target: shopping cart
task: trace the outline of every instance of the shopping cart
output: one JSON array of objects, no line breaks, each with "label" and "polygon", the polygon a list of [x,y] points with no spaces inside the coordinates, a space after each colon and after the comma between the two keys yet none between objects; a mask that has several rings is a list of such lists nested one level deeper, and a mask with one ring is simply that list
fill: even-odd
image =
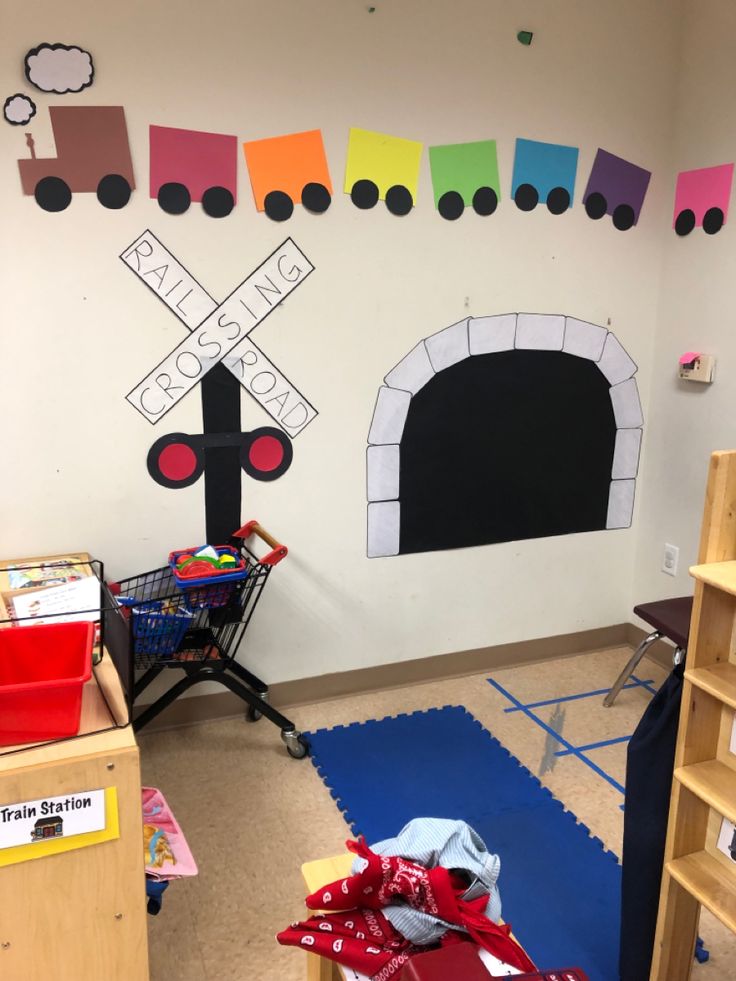
[{"label": "shopping cart", "polygon": [[[240,697],[248,706],[246,718],[253,723],[264,716],[280,728],[282,738],[290,755],[297,759],[307,756],[309,744],[293,723],[270,705],[268,685],[234,660],[272,569],[287,555],[287,548],[279,543],[255,521],[250,521],[233,534],[228,545],[242,560],[241,575],[227,578],[227,596],[216,576],[207,582],[177,581],[175,562],[110,585],[128,621],[131,659],[134,668],[144,671],[134,684],[133,701],[167,668],[181,668],[185,675],[136,717],[133,724],[136,731],[140,730],[190,688],[205,681],[214,681]],[[254,535],[258,537],[272,550],[259,558],[244,541]]]}]

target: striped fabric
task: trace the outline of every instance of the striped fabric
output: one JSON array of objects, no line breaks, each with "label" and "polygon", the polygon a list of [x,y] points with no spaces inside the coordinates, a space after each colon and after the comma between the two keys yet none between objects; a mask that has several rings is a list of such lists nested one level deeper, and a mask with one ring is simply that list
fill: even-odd
[{"label": "striped fabric", "polygon": [[[497,855],[489,853],[482,839],[463,821],[433,818],[416,818],[404,826],[396,837],[369,846],[377,854],[400,857],[429,869],[437,866],[467,872],[472,882],[461,898],[469,901],[489,892],[489,901],[484,914],[496,923],[501,918],[501,900],[496,882],[500,872],[500,860]],[[405,938],[418,945],[435,943],[449,929],[459,929],[457,926],[405,905],[393,904],[382,909],[383,914]],[[365,860],[357,857],[352,866],[353,874],[361,870]]]}]

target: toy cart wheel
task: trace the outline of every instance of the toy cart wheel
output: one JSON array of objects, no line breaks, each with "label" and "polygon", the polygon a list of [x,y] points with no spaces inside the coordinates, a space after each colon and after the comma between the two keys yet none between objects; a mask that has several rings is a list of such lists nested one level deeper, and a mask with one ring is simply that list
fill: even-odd
[{"label": "toy cart wheel", "polygon": [[612,220],[615,228],[621,231],[629,230],[635,224],[635,213],[633,208],[627,204],[620,204],[613,210]]},{"label": "toy cart wheel", "polygon": [[724,215],[722,210],[717,207],[712,207],[705,212],[702,223],[703,231],[707,234],[711,235],[717,233],[723,225],[724,221]]},{"label": "toy cart wheel", "polygon": [[258,721],[262,718],[262,713],[257,709],[253,706],[249,705],[245,715],[247,722],[254,723]]},{"label": "toy cart wheel", "polygon": [[212,186],[203,193],[201,202],[203,210],[209,217],[220,218],[228,216],[232,211],[235,203],[233,194],[226,188],[219,186]]},{"label": "toy cart wheel", "polygon": [[559,187],[555,187],[549,193],[547,197],[547,207],[551,214],[558,215],[563,213],[570,207],[570,194],[565,188]]},{"label": "toy cart wheel", "polygon": [[379,190],[377,186],[373,181],[366,179],[362,179],[355,182],[351,190],[351,199],[354,205],[360,209],[365,210],[373,208],[376,204],[379,198]]},{"label": "toy cart wheel", "polygon": [[309,754],[309,743],[300,732],[295,730],[290,732],[282,731],[281,737],[285,744],[288,752],[291,757],[295,759],[303,759]]},{"label": "toy cart wheel", "polygon": [[437,208],[441,216],[447,220],[453,221],[461,217],[464,211],[465,204],[461,194],[459,192],[450,190],[444,193],[438,201]]},{"label": "toy cart wheel", "polygon": [[684,236],[692,232],[695,226],[695,215],[692,209],[683,209],[677,216],[675,223],[675,231],[680,236]]},{"label": "toy cart wheel", "polygon": [[385,200],[386,206],[389,212],[396,216],[405,216],[412,210],[413,204],[413,199],[410,190],[402,185],[398,184],[391,187],[386,191]]},{"label": "toy cart wheel", "polygon": [[302,204],[307,211],[316,214],[322,214],[328,209],[331,203],[331,197],[330,193],[324,185],[318,182],[309,182],[304,187],[302,191],[301,198]]},{"label": "toy cart wheel", "polygon": [[291,217],[294,209],[294,205],[290,196],[285,192],[278,190],[274,190],[265,195],[264,202],[264,210],[266,214],[271,220],[279,222],[287,220]]},{"label": "toy cart wheel", "polygon": [[532,211],[537,205],[539,198],[538,192],[534,186],[525,182],[518,187],[514,195],[514,200],[517,207],[523,211]]},{"label": "toy cart wheel", "polygon": [[589,194],[585,200],[584,206],[588,217],[594,220],[599,220],[604,217],[607,211],[607,201],[604,195],[600,192],[595,191]]},{"label": "toy cart wheel", "polygon": [[72,195],[69,186],[61,178],[50,176],[41,179],[35,187],[34,195],[37,203],[42,209],[48,212],[59,212],[65,210],[71,202]]},{"label": "toy cart wheel", "polygon": [[130,200],[131,188],[126,178],[119,174],[108,174],[99,181],[96,192],[99,203],[107,209],[116,210],[124,208]]},{"label": "toy cart wheel", "polygon": [[484,186],[477,189],[473,197],[472,205],[477,215],[488,216],[494,213],[498,204],[498,196],[496,192],[492,187]]},{"label": "toy cart wheel", "polygon": [[158,203],[161,209],[167,213],[174,215],[185,213],[191,205],[191,196],[186,186],[177,182],[169,182],[164,184],[159,188],[157,196]]}]

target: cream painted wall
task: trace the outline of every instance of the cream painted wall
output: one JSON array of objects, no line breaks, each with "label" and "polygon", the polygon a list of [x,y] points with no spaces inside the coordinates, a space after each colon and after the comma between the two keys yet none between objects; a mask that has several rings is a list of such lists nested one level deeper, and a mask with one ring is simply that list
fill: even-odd
[{"label": "cream painted wall", "polygon": [[[201,432],[201,402],[193,392],[154,429],[129,406],[123,396],[182,337],[180,324],[122,265],[117,254],[148,226],[219,299],[290,234],[315,264],[317,272],[254,333],[254,339],[317,407],[321,415],[295,441],[293,466],[273,485],[244,481],[244,518],[255,516],[291,547],[287,561],[276,570],[251,629],[246,656],[271,682],[616,623],[628,617],[637,535],[643,525],[638,500],[632,529],[387,559],[366,559],[365,447],[376,393],[384,375],[418,340],[466,316],[518,311],[564,313],[610,327],[636,362],[645,416],[645,473],[655,482],[660,451],[653,447],[649,387],[671,364],[653,366],[662,238],[671,202],[670,146],[678,21],[668,0],[561,0],[557,5],[499,0],[377,0],[374,15],[359,1],[217,0],[198,6],[152,0],[116,6],[17,1],[0,40],[2,93],[23,91],[22,55],[41,40],[80,43],[96,57],[96,84],[69,102],[125,105],[139,187],[127,209],[106,213],[91,196],[79,196],[65,213],[48,216],[20,193],[15,159],[26,155],[23,129],[2,126],[3,312],[0,396],[5,414],[0,549],[4,556],[87,548],[105,560],[110,576],[123,576],[160,564],[170,548],[202,540],[203,487],[168,492],[150,481],[144,460],[152,439],[169,431]],[[240,168],[239,205],[228,220],[212,221],[195,205],[186,217],[167,217],[147,195],[147,127],[150,122],[259,137],[322,126],[334,182],[340,186],[351,124],[436,143],[497,137],[503,190],[509,193],[515,136],[580,145],[576,208],[563,217],[520,213],[506,198],[494,217],[446,223],[433,211],[427,158],[423,157],[418,206],[408,219],[357,211],[340,192],[322,219],[301,212],[281,227],[254,213],[244,167]],[[650,168],[654,175],[639,226],[628,234],[586,218],[579,200],[598,145]],[[46,109],[52,100],[36,92],[39,111],[31,126],[39,156],[54,153]],[[244,395],[244,426],[268,424],[265,413]],[[532,48],[520,47],[514,36],[524,26],[536,30]]]},{"label": "cream painted wall", "polygon": [[[682,240],[672,232],[665,240],[661,301],[649,400],[647,451],[643,465],[633,597],[638,602],[693,592],[688,567],[696,561],[709,454],[714,450],[736,447],[736,279],[734,275],[735,252],[733,210],[723,231],[708,237],[699,228]],[[677,171],[734,161],[736,150],[736,63],[733,56],[736,33],[736,6],[728,0],[689,0],[683,20],[677,95],[677,127],[674,137],[672,170],[666,195],[672,200]],[[717,356],[715,384],[701,385],[679,381],[676,376],[677,358],[687,350],[700,350]],[[675,579],[660,572],[664,542],[680,546],[679,572]]]}]

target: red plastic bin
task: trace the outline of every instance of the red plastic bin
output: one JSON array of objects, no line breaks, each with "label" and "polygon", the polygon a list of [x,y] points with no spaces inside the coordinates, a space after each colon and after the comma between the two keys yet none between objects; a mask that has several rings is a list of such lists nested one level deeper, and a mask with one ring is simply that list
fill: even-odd
[{"label": "red plastic bin", "polygon": [[76,735],[80,724],[83,685],[90,679],[95,623],[79,622],[8,627],[0,630],[0,746],[42,741]]}]

